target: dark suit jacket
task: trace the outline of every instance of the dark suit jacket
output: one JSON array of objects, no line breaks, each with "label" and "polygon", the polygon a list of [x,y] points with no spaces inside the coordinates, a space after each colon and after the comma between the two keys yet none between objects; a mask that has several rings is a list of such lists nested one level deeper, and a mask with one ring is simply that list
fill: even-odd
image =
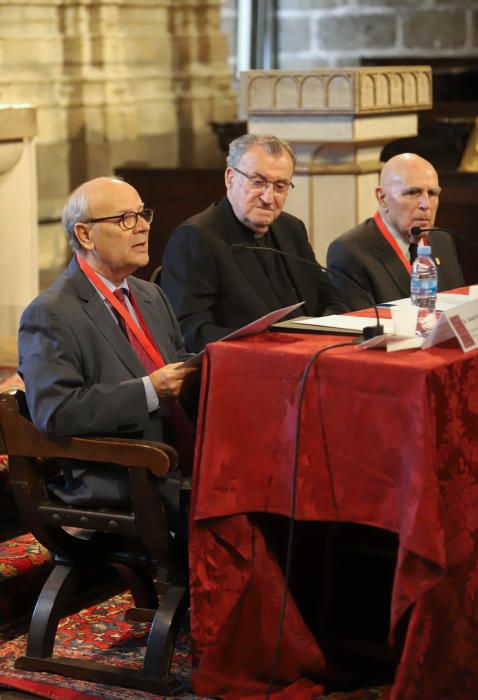
[{"label": "dark suit jacket", "polygon": [[[277,300],[272,293],[270,283],[260,259],[260,252],[230,249],[233,243],[252,245],[252,233],[237,220],[227,198],[185,221],[175,230],[168,241],[162,262],[161,285],[170,300],[180,324],[188,350],[199,351],[209,342],[213,341],[277,308]],[[305,300],[303,315],[318,316],[330,313],[341,313],[347,310],[327,276],[319,267],[284,257],[284,262],[300,300]],[[304,223],[297,218],[283,211],[271,227],[279,249],[292,253],[315,263],[315,256],[309,243]]]},{"label": "dark suit jacket", "polygon": [[[327,254],[327,267],[333,273],[337,273],[333,278],[334,283],[342,294],[348,306],[355,310],[370,307],[372,302],[378,304],[410,296],[410,276],[392,247],[380,232],[374,220],[370,218],[340,236],[330,244]],[[437,230],[427,234],[438,269],[438,290],[443,291],[459,287],[464,285],[463,275],[458,259],[454,242],[448,233]]]},{"label": "dark suit jacket", "polygon": [[[160,440],[164,438],[163,417],[169,412],[163,407],[149,414],[142,378],[146,373],[128,341],[102,299],[82,272],[74,257],[66,271],[28,306],[21,317],[19,333],[19,372],[24,379],[27,401],[33,422],[40,430],[56,436],[89,434],[104,435],[132,434],[143,439]],[[164,295],[156,285],[129,276],[128,282],[143,317],[166,363],[176,361],[186,356],[179,326]]]}]

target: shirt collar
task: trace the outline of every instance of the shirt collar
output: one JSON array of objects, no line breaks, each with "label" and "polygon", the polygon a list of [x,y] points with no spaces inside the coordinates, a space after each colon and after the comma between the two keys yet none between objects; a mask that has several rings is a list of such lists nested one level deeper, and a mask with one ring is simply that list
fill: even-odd
[{"label": "shirt collar", "polygon": [[[123,279],[119,285],[116,285],[109,280],[100,273],[96,271],[96,273],[101,279],[110,291],[113,292],[118,288],[125,290],[129,295],[129,288],[126,277]],[[104,299],[104,294],[103,296],[100,291],[99,293]]]},{"label": "shirt collar", "polygon": [[266,232],[262,233],[258,233],[254,232],[251,228],[247,227],[243,222],[239,220],[235,213],[231,203],[228,197],[226,197],[226,201],[234,218],[241,228],[250,236],[254,239],[261,239],[271,230],[269,226]]},{"label": "shirt collar", "polygon": [[390,233],[393,237],[397,243],[402,252],[406,257],[408,261],[409,242],[404,240],[403,236],[382,217],[383,221]]}]

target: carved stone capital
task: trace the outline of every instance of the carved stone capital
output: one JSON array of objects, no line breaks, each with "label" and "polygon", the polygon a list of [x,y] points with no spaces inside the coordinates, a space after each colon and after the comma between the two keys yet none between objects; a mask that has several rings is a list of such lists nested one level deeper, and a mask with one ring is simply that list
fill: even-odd
[{"label": "carved stone capital", "polygon": [[261,70],[246,71],[240,75],[241,110],[249,115],[330,115],[334,114],[351,115],[363,115],[431,109],[432,103],[432,75],[430,66],[389,66],[381,67],[324,68],[307,71]]}]

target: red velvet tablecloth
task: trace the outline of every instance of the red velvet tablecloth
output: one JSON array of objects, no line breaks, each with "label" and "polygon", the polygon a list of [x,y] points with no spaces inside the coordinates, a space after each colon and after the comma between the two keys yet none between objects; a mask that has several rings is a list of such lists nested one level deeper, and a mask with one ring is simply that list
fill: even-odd
[{"label": "red velvet tablecloth", "polygon": [[[478,352],[463,354],[456,344],[431,349],[388,353],[378,350],[364,351],[353,345],[329,349],[316,357],[307,378],[302,408],[297,480],[296,518],[303,520],[340,521],[374,525],[399,534],[399,550],[392,597],[391,622],[392,630],[405,610],[415,601],[403,653],[390,694],[390,700],[477,700],[478,689]],[[249,513],[291,514],[295,435],[299,390],[305,367],[316,350],[351,339],[313,335],[270,333],[208,346],[203,373],[203,400],[197,445],[190,540],[191,626],[193,645],[193,689],[199,694],[237,698],[266,696],[283,594],[284,576]],[[309,699],[322,690],[327,671],[325,657],[289,595],[275,679],[276,698]]]}]

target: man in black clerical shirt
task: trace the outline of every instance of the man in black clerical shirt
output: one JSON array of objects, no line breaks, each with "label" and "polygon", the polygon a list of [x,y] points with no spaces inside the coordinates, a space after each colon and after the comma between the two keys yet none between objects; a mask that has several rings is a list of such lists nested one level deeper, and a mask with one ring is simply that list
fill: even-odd
[{"label": "man in black clerical shirt", "polygon": [[[299,314],[316,316],[347,311],[339,295],[319,266],[266,251],[254,250],[267,247],[293,254],[309,262],[316,263],[304,223],[283,210],[292,182],[295,164],[295,154],[288,143],[276,137],[247,134],[233,141],[230,145],[225,173],[226,197],[180,225],[169,239],[162,262],[161,285],[169,298],[180,323],[187,350],[200,351],[208,342],[216,340],[271,311],[304,300]],[[234,243],[254,249],[231,247]]]}]

